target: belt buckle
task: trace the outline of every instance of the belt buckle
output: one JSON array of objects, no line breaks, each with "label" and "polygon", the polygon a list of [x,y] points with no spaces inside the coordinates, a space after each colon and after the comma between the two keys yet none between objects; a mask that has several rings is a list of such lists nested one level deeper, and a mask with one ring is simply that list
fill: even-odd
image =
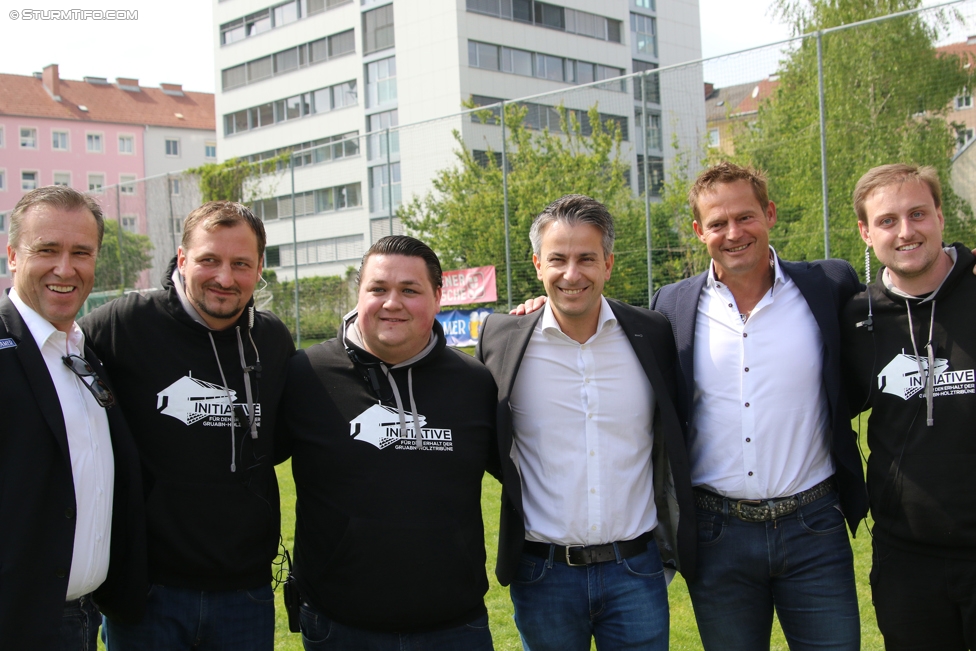
[{"label": "belt buckle", "polygon": [[566,564],[571,567],[581,567],[586,566],[586,563],[581,563],[577,564],[572,562],[570,556],[570,550],[574,548],[584,549],[585,546],[581,545],[569,545],[564,548],[565,558]]},{"label": "belt buckle", "polygon": [[744,504],[748,506],[761,506],[765,503],[761,500],[737,500],[735,504],[735,509],[734,514],[741,520],[748,522],[760,522],[765,520],[758,520],[753,517],[746,516],[743,512],[741,507]]}]

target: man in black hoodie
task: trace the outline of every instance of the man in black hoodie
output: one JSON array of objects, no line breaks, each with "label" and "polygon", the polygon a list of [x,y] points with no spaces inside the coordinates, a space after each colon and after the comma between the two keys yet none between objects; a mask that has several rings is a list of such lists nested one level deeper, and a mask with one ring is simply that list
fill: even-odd
[{"label": "man in black hoodie", "polygon": [[142,295],[133,292],[100,308],[79,322],[94,349],[114,378],[120,405],[133,432],[143,466],[148,534],[149,591],[146,615],[140,625],[130,625],[106,617],[104,629],[108,651],[195,650],[269,651],[273,648],[274,618],[271,565],[279,546],[280,523],[278,490],[273,465],[273,434],[287,360],[295,350],[289,332],[273,314],[255,311],[252,296],[261,275],[265,238],[263,224],[244,206],[231,202],[210,202],[191,212],[185,221],[182,242],[162,289]]},{"label": "man in black hoodie", "polygon": [[855,411],[872,410],[868,423],[869,460],[867,481],[874,520],[874,554],[871,583],[879,627],[888,650],[963,650],[976,648],[976,495],[971,482],[976,459],[976,326],[976,280],[972,272],[976,259],[967,246],[942,244],[943,220],[940,183],[934,168],[896,164],[876,167],[860,178],[853,195],[861,236],[884,266],[868,289],[852,299],[844,311],[844,357],[850,381],[850,401]]},{"label": "man in black hoodie", "polygon": [[487,369],[471,357],[445,346],[443,331],[435,319],[441,296],[441,269],[435,253],[421,241],[405,236],[388,236],[375,243],[365,255],[360,269],[358,308],[344,318],[342,336],[300,352],[291,360],[281,414],[287,435],[279,431],[279,444],[288,443],[297,492],[294,572],[301,594],[301,629],[305,649],[393,651],[406,647],[439,651],[490,651],[492,643],[483,596],[488,589],[481,507],[481,482],[486,468],[497,474],[498,455],[495,431],[495,385]]}]

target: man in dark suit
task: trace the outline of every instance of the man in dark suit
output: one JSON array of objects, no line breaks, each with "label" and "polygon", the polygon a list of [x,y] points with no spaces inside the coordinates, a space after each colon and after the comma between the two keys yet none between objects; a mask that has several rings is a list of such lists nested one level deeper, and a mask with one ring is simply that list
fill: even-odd
[{"label": "man in dark suit", "polygon": [[839,311],[860,286],[852,267],[841,259],[799,264],[780,260],[769,245],[769,231],[776,221],[776,208],[768,198],[765,178],[754,170],[723,162],[701,173],[690,194],[695,231],[713,258],[708,272],[660,289],[651,304],[671,321],[678,354],[678,410],[686,431],[698,519],[698,576],[688,586],[706,651],[768,648],[774,606],[791,649],[859,649],[859,620],[851,551],[844,520],[853,533],[868,509],[862,468],[841,385]]},{"label": "man in dark suit", "polygon": [[95,650],[101,610],[131,621],[140,618],[145,594],[145,539],[140,471],[134,444],[98,360],[94,357],[74,319],[93,286],[96,256],[101,244],[103,225],[101,210],[93,199],[67,187],[49,186],[26,193],[11,213],[7,253],[15,287],[0,299],[0,520],[4,529],[0,539],[0,647],[37,650]]},{"label": "man in dark suit", "polygon": [[531,316],[492,315],[484,323],[477,354],[493,374],[499,389],[498,418],[504,489],[496,573],[503,586],[510,583],[516,623],[527,651],[587,651],[594,637],[599,649],[628,648],[667,649],[669,618],[663,560],[692,577],[694,569],[693,507],[686,454],[673,401],[675,352],[667,321],[660,315],[604,299],[601,292],[613,269],[613,220],[604,205],[582,195],[568,195],[552,203],[536,219],[530,232],[537,272],[549,299],[546,308]]}]

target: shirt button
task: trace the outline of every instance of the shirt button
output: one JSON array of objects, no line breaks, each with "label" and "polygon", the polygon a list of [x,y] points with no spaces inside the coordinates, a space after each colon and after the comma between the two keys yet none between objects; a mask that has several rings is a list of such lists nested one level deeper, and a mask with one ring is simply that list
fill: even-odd
[{"label": "shirt button", "polygon": [[56,577],[59,578],[63,578],[67,576],[67,571],[63,568],[58,568],[55,573]]},{"label": "shirt button", "polygon": [[596,525],[592,525],[594,526],[591,526],[591,530],[596,531],[597,528]]},{"label": "shirt button", "polygon": [[74,518],[75,514],[75,510],[71,508],[65,509],[64,516],[64,517],[68,519],[70,519]]},{"label": "shirt button", "polygon": [[592,413],[588,413],[587,416],[588,419],[592,419],[593,418],[593,414]]},{"label": "shirt button", "polygon": [[751,471],[749,471],[748,474],[748,476],[753,476],[753,472]]},{"label": "shirt button", "polygon": [[750,407],[750,403],[748,402],[746,402],[744,406],[747,408]]},{"label": "shirt button", "polygon": [[745,367],[744,371],[747,372],[749,372],[749,367]]},{"label": "shirt button", "polygon": [[743,338],[747,338],[748,337],[748,333],[743,333]]},{"label": "shirt button", "polygon": [[591,488],[590,492],[591,494],[595,494],[596,492],[595,488]]},{"label": "shirt button", "polygon": [[751,438],[748,437],[744,440],[748,443],[751,442]]},{"label": "shirt button", "polygon": [[728,305],[729,308],[732,308],[733,306],[732,302],[731,304],[730,302]]},{"label": "shirt button", "polygon": [[589,454],[591,455],[589,456],[595,456],[595,451],[593,450],[591,450]]}]

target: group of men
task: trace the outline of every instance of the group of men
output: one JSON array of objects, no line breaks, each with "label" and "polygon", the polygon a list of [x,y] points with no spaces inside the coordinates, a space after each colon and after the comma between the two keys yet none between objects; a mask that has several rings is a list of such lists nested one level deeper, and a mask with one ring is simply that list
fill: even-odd
[{"label": "group of men", "polygon": [[[123,297],[74,322],[91,288],[103,226],[96,202],[67,188],[41,188],[25,195],[11,215],[8,256],[15,288],[0,301],[0,507],[9,529],[0,539],[0,639],[14,648],[93,649],[99,622],[109,649],[271,649],[274,625],[271,564],[279,548],[279,503],[273,465],[291,456],[297,492],[294,573],[305,649],[490,649],[480,483],[486,470],[503,482],[496,578],[510,589],[517,625],[526,651],[569,651],[668,648],[667,576],[676,569],[686,578],[705,650],[768,648],[774,608],[791,649],[858,649],[860,628],[850,539],[871,506],[875,521],[872,584],[879,625],[889,649],[976,649],[976,502],[963,482],[976,453],[973,326],[966,311],[976,297],[975,258],[966,246],[942,247],[941,190],[934,170],[901,165],[875,167],[860,180],[853,198],[861,235],[885,268],[866,291],[846,261],[787,262],[768,245],[777,214],[761,173],[724,162],[702,172],[689,195],[696,233],[712,257],[706,273],[659,290],[647,311],[602,296],[613,269],[614,223],[605,206],[587,197],[570,194],[551,203],[531,225],[533,260],[549,301],[531,315],[492,315],[483,324],[475,360],[447,347],[438,321],[441,265],[430,247],[407,236],[376,241],[361,261],[357,309],[344,318],[340,337],[297,353],[282,322],[252,306],[266,244],[262,223],[240,204],[213,201],[190,213],[163,290]],[[850,417],[871,408],[867,490]]]}]

